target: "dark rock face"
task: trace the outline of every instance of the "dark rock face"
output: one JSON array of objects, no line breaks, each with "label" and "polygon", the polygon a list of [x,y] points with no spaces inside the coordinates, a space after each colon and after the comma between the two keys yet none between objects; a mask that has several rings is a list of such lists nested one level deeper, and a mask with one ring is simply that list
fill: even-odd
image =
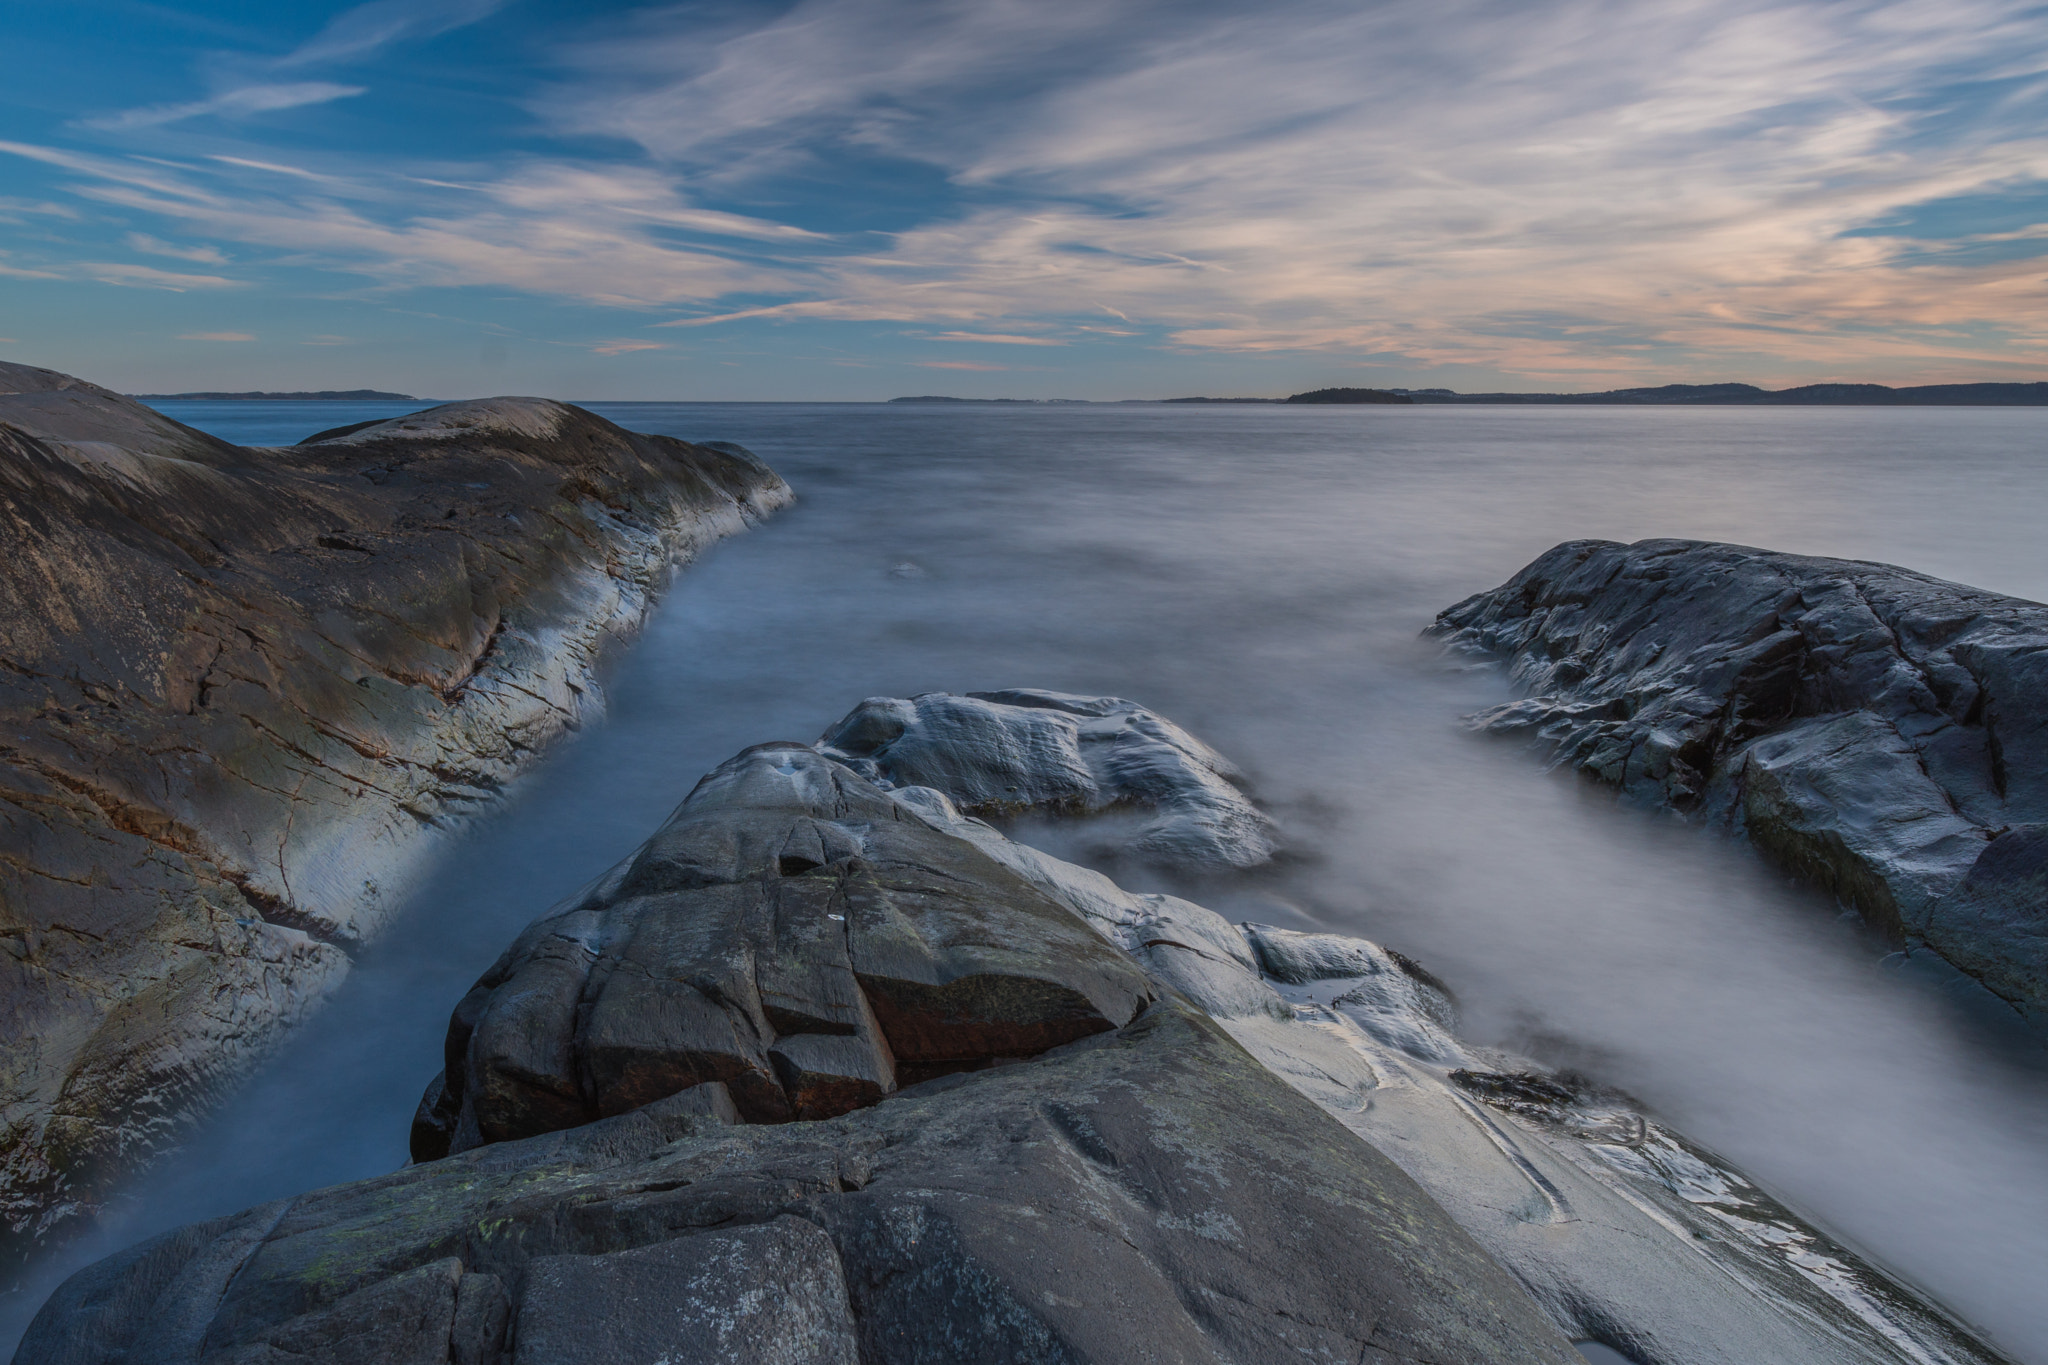
[{"label": "dark rock face", "polygon": [[1635,543],[1571,542],[1553,549],[1502,586],[1443,612],[1432,631],[1459,646],[1504,659],[1529,696],[1478,718],[1489,731],[1531,734],[1571,767],[1644,798],[1735,824],[1780,864],[1858,907],[1873,923],[1910,944],[1924,945],[2025,1011],[2048,1005],[2048,608],[1878,564],[1800,557],[1734,546],[1667,540]]},{"label": "dark rock face", "polygon": [[851,1114],[814,1123],[723,1127],[685,1094],[578,1130],[496,1145],[170,1234],[76,1276],[44,1310],[16,1358],[20,1365],[225,1361],[624,1363],[691,1362],[1183,1361],[1568,1362],[1576,1357],[1526,1294],[1404,1174],[1263,1068],[1187,1005],[1163,1001],[1127,1025],[1013,1067],[933,1081]]},{"label": "dark rock face", "polygon": [[722,1082],[749,1123],[828,1118],[875,1102],[902,1084],[1025,1057],[1126,1024],[1154,995],[1143,972],[1054,901],[968,843],[938,831],[852,771],[799,744],[770,744],[747,750],[706,777],[653,839],[590,890],[533,924],[456,1008],[447,1041],[447,1072],[431,1086],[414,1131],[417,1159],[587,1123],[707,1082]]},{"label": "dark rock face", "polygon": [[787,486],[752,457],[628,432],[579,409],[531,398],[452,404],[311,445],[259,452],[223,443],[100,388],[50,371],[0,364],[0,981],[0,1203],[6,1258],[95,1205],[105,1187],[225,1088],[342,975],[355,944],[376,929],[433,834],[485,801],[598,697],[591,670],[606,641],[633,630],[671,564],[787,500]]}]

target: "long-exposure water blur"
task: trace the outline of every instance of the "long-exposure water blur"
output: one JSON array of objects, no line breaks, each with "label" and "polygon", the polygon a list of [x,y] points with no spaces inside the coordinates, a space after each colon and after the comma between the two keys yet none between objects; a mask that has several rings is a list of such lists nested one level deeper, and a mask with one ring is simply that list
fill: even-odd
[{"label": "long-exposure water blur", "polygon": [[[1823,897],[1788,885],[1736,839],[1617,803],[1511,744],[1472,735],[1459,718],[1509,695],[1501,675],[1418,638],[1438,610],[1499,582],[1560,539],[1689,537],[1893,563],[1999,592],[2048,601],[2048,411],[2024,409],[602,404],[596,410],[633,429],[746,444],[790,480],[799,503],[685,570],[608,680],[608,715],[562,746],[501,808],[448,844],[422,890],[325,1011],[180,1152],[141,1181],[114,1226],[52,1267],[9,1308],[15,1333],[57,1277],[98,1254],[180,1223],[400,1166],[420,1088],[439,1067],[447,1011],[524,923],[632,850],[707,769],[749,743],[814,737],[864,697],[1019,686],[1131,697],[1190,728],[1242,765],[1291,838],[1283,866],[1254,878],[1183,890],[1235,917],[1363,934],[1420,960],[1456,990],[1472,1037],[1572,1065],[1630,1093],[1856,1247],[1939,1298],[2024,1360],[2048,1363],[2048,1073],[2037,1041],[1910,970]],[[243,444],[284,444],[322,427],[403,410],[383,405],[163,404],[179,419]]]}]

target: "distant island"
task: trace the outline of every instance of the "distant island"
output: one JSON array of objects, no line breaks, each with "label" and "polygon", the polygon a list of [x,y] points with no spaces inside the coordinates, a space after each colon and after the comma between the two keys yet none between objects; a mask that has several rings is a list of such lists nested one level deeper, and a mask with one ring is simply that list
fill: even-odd
[{"label": "distant island", "polygon": [[1046,399],[993,398],[984,399],[934,395],[894,397],[887,402],[901,404],[942,404],[983,403],[1045,405],[1063,405],[1086,404],[1095,400],[1065,399],[1058,398]]},{"label": "distant island", "polygon": [[1283,401],[1293,404],[1410,404],[1416,400],[1405,392],[1363,388],[1338,387],[1315,390],[1293,395]]},{"label": "distant island", "polygon": [[187,400],[196,401],[376,401],[417,402],[426,401],[407,394],[360,389],[347,391],[239,392],[189,392],[169,394],[136,394],[128,396],[142,402]]},{"label": "distant island", "polygon": [[[1112,400],[1124,402],[1159,402],[1173,404],[1430,404],[1627,405],[1942,406],[2048,406],[2048,382],[2020,383],[1989,382],[1892,388],[1875,384],[1813,384],[1773,392],[1745,383],[1680,384],[1585,393],[1461,393],[1445,388],[1410,389],[1324,388],[1278,398],[1183,397],[1160,400]],[[891,399],[896,403],[1072,403],[1087,400],[986,399],[922,396]]]},{"label": "distant island", "polygon": [[1743,383],[1697,385],[1681,384],[1577,394],[1523,393],[1462,394],[1446,389],[1393,390],[1418,403],[1507,404],[1694,405],[2048,406],[2048,382],[2028,383],[1972,383],[1892,388],[1875,384],[1813,384],[1774,392]]}]

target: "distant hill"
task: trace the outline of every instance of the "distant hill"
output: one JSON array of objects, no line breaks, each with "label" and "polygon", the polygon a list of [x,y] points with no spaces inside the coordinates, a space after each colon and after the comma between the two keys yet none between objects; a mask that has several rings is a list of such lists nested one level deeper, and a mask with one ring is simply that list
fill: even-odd
[{"label": "distant hill", "polygon": [[1541,393],[1491,393],[1463,394],[1443,389],[1397,390],[1415,403],[1469,404],[1622,405],[2031,406],[2048,406],[2048,382],[2030,383],[1975,383],[1894,388],[1873,384],[1813,384],[1775,392],[1740,383],[1697,385],[1680,384],[1577,394]]},{"label": "distant hill", "polygon": [[932,395],[894,397],[886,402],[902,404],[945,404],[978,403],[1046,405],[1085,405],[1093,400],[1086,400],[1055,398],[1043,399],[995,398],[982,399]]},{"label": "distant hill", "polygon": [[1283,401],[1292,404],[1405,404],[1416,401],[1407,394],[1378,389],[1338,387],[1321,389],[1292,395]]},{"label": "distant hill", "polygon": [[351,391],[235,392],[189,392],[169,394],[137,394],[128,396],[142,402],[183,400],[202,401],[378,401],[417,402],[426,401],[407,394],[360,389]]}]

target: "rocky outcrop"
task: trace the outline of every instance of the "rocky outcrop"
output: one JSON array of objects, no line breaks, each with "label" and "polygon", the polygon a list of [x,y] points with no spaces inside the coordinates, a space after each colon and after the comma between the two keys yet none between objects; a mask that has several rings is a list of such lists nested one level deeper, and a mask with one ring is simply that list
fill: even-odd
[{"label": "rocky outcrop", "polygon": [[1979,1335],[1796,1215],[1717,1156],[1667,1128],[1626,1097],[1512,1054],[1467,1044],[1455,1035],[1456,1006],[1447,988],[1419,964],[1364,939],[1231,923],[1203,906],[1167,895],[1129,893],[1104,876],[1012,840],[954,808],[944,792],[909,787],[894,796],[1016,871],[1131,955],[1160,986],[1199,1007],[1257,1060],[1406,1172],[1536,1298],[1557,1328],[1573,1338],[1604,1342],[1644,1365],[1986,1365],[2006,1359]]},{"label": "rocky outcrop", "polygon": [[1127,1024],[1154,995],[1144,974],[1057,903],[969,843],[932,829],[909,808],[809,747],[792,743],[753,747],[708,775],[650,842],[586,893],[534,923],[457,1007],[447,1041],[447,1069],[425,1098],[412,1145],[417,1159],[554,1130],[629,1111],[690,1086],[720,1082],[749,1123],[828,1118],[875,1102],[904,1084],[1035,1055]]},{"label": "rocky outcrop", "polygon": [[716,1083],[575,1131],[495,1145],[174,1233],[74,1277],[44,1311],[16,1356],[22,1362],[318,1360],[325,1365],[510,1361],[540,1365],[651,1365],[655,1362],[1195,1361],[1568,1362],[1569,1349],[1513,1281],[1396,1169],[1258,1066],[1212,1024],[1181,1003],[1161,1002],[1127,1025],[1019,1065],[931,1081],[852,1114],[811,1123],[731,1126]]},{"label": "rocky outcrop", "polygon": [[671,565],[787,500],[787,486],[750,455],[627,432],[583,410],[532,398],[459,403],[284,449],[243,450],[97,387],[50,371],[0,364],[0,1010],[0,1208],[11,1258],[92,1211],[107,1189],[231,1083],[341,977],[355,945],[377,930],[432,836],[498,794],[531,754],[598,704],[592,669],[607,642],[635,628]]},{"label": "rocky outcrop", "polygon": [[971,815],[993,818],[1029,812],[1067,816],[1128,812],[1141,817],[1137,829],[1117,828],[1104,850],[1179,865],[1248,868],[1268,862],[1276,848],[1274,827],[1245,794],[1245,778],[1227,759],[1183,729],[1124,699],[1083,697],[1035,689],[867,699],[820,740],[819,749],[884,787],[923,786],[943,790]]},{"label": "rocky outcrop", "polygon": [[[810,747],[781,742],[748,750],[706,777],[649,844],[525,933],[453,1013],[446,1070],[423,1103],[413,1168],[178,1231],[80,1273],[42,1311],[18,1364],[275,1360],[469,1362],[1123,1360],[1570,1361],[1566,1338],[1602,1340],[1646,1365],[1996,1365],[1997,1352],[1617,1094],[1458,1039],[1450,992],[1420,966],[1365,940],[1230,923],[1191,901],[1126,892],[1108,878],[1009,839],[932,786],[881,787]],[[997,746],[950,754],[963,801],[1004,773],[1056,786]],[[870,699],[848,723],[911,703]]]},{"label": "rocky outcrop", "polygon": [[1557,546],[1502,586],[1446,610],[1432,630],[1456,646],[1502,659],[1527,697],[1476,718],[1489,731],[1532,736],[1563,764],[1641,798],[1738,828],[1779,864],[1851,904],[1894,939],[1932,951],[2026,1012],[2048,1009],[2048,607],[1878,564],[1794,556],[1728,545],[1657,539],[1633,545],[1580,541]]},{"label": "rocky outcrop", "polygon": [[1397,1166],[1355,1138],[1031,881],[905,801],[799,744],[750,749],[711,774],[649,843],[589,891],[534,925],[455,1012],[442,1106],[455,1155],[171,1234],[75,1276],[44,1309],[16,1357],[24,1365],[115,1361],[576,1362],[1333,1361],[1566,1364],[1574,1355],[1532,1299]]}]

